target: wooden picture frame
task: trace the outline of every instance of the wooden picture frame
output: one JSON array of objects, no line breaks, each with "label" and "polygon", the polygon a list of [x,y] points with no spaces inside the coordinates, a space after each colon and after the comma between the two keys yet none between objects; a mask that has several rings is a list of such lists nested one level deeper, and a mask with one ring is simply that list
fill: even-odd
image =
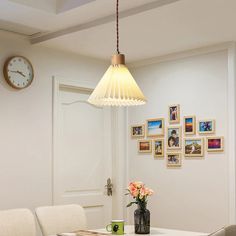
[{"label": "wooden picture frame", "polygon": [[172,104],[174,105],[169,105],[168,110],[168,116],[169,124],[179,124],[180,122],[180,105],[178,104]]},{"label": "wooden picture frame", "polygon": [[164,139],[157,139],[153,140],[153,149],[154,157],[159,158],[163,158],[164,156]]},{"label": "wooden picture frame", "polygon": [[183,129],[184,135],[195,135],[196,133],[196,117],[194,116],[184,116],[183,121]]},{"label": "wooden picture frame", "polygon": [[178,168],[182,166],[182,160],[181,153],[174,152],[172,153],[167,153],[167,167],[170,168]]},{"label": "wooden picture frame", "polygon": [[189,157],[204,157],[204,139],[202,138],[185,138],[184,141],[184,156],[188,158]]},{"label": "wooden picture frame", "polygon": [[147,137],[160,137],[164,136],[164,126],[165,128],[164,118],[157,118],[153,119],[147,119],[146,124],[146,133]]},{"label": "wooden picture frame", "polygon": [[224,150],[224,137],[222,136],[215,136],[213,137],[207,137],[206,140],[206,144],[207,152],[223,152]]},{"label": "wooden picture frame", "polygon": [[138,140],[138,152],[141,153],[151,153],[152,151],[152,140]]},{"label": "wooden picture frame", "polygon": [[145,125],[143,124],[138,124],[140,125],[135,125],[131,126],[131,130],[130,128],[131,133],[131,137],[134,138],[140,138],[145,137]]},{"label": "wooden picture frame", "polygon": [[205,119],[203,120],[199,120],[198,123],[198,133],[201,134],[214,134],[215,132],[215,120],[213,119]]},{"label": "wooden picture frame", "polygon": [[175,150],[182,149],[182,132],[182,127],[180,126],[170,126],[168,127],[167,128],[167,136],[166,141],[167,149],[170,150]]}]

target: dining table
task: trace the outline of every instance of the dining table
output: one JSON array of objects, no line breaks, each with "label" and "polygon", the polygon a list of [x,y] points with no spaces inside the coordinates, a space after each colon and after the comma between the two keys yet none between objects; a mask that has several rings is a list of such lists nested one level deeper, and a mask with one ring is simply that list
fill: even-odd
[{"label": "dining table", "polygon": [[[148,235],[155,236],[205,236],[209,235],[208,233],[198,232],[187,231],[172,229],[161,228],[155,227],[151,227],[150,230],[150,234]],[[88,234],[84,233],[80,233],[81,231],[70,233],[63,233],[59,235],[62,236],[92,236],[94,232],[94,236],[99,236],[99,235],[103,236],[107,235],[111,235],[111,233],[109,233],[105,230],[107,229],[93,229],[95,230],[88,231]],[[124,228],[125,236],[136,236],[138,235],[134,233],[134,226],[132,225],[125,225],[125,230]],[[53,236],[58,236],[56,235],[50,235]],[[89,233],[90,231],[91,233],[91,234]]]},{"label": "dining table", "polygon": [[[155,236],[204,236],[209,235],[206,233],[197,232],[185,231],[172,229],[160,228],[155,227],[151,227],[150,230],[150,235]],[[134,233],[134,225],[126,225],[125,228],[125,235],[128,236],[136,236],[138,235]],[[96,232],[106,233],[107,232],[106,229],[97,229]]]}]

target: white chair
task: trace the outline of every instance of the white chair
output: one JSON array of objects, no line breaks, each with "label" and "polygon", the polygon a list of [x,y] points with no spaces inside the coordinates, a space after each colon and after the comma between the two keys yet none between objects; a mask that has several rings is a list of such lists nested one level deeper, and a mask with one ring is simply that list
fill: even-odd
[{"label": "white chair", "polygon": [[14,209],[10,210],[6,210],[0,211],[0,236],[36,236],[35,219],[31,211],[27,209]]},{"label": "white chair", "polygon": [[40,207],[35,210],[36,212],[36,216],[43,234],[45,236],[62,233],[71,232],[78,230],[82,230],[86,229],[86,218],[84,210],[80,205],[76,205],[75,204],[71,205],[64,205],[52,206]]}]

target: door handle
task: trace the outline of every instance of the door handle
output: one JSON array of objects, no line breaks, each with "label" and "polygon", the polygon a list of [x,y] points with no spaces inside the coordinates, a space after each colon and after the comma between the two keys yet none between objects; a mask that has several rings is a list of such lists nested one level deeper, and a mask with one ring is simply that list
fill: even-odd
[{"label": "door handle", "polygon": [[105,187],[107,190],[107,196],[112,196],[113,186],[111,179],[112,178],[108,178],[107,181],[107,185],[106,183]]}]

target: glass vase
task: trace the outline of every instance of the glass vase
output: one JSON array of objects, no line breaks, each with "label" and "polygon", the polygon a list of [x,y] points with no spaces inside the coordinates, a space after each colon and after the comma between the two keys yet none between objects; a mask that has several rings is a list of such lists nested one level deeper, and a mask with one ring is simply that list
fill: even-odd
[{"label": "glass vase", "polygon": [[149,234],[150,232],[150,212],[146,207],[146,203],[142,203],[144,204],[138,204],[138,208],[134,211],[134,220],[135,234]]}]

